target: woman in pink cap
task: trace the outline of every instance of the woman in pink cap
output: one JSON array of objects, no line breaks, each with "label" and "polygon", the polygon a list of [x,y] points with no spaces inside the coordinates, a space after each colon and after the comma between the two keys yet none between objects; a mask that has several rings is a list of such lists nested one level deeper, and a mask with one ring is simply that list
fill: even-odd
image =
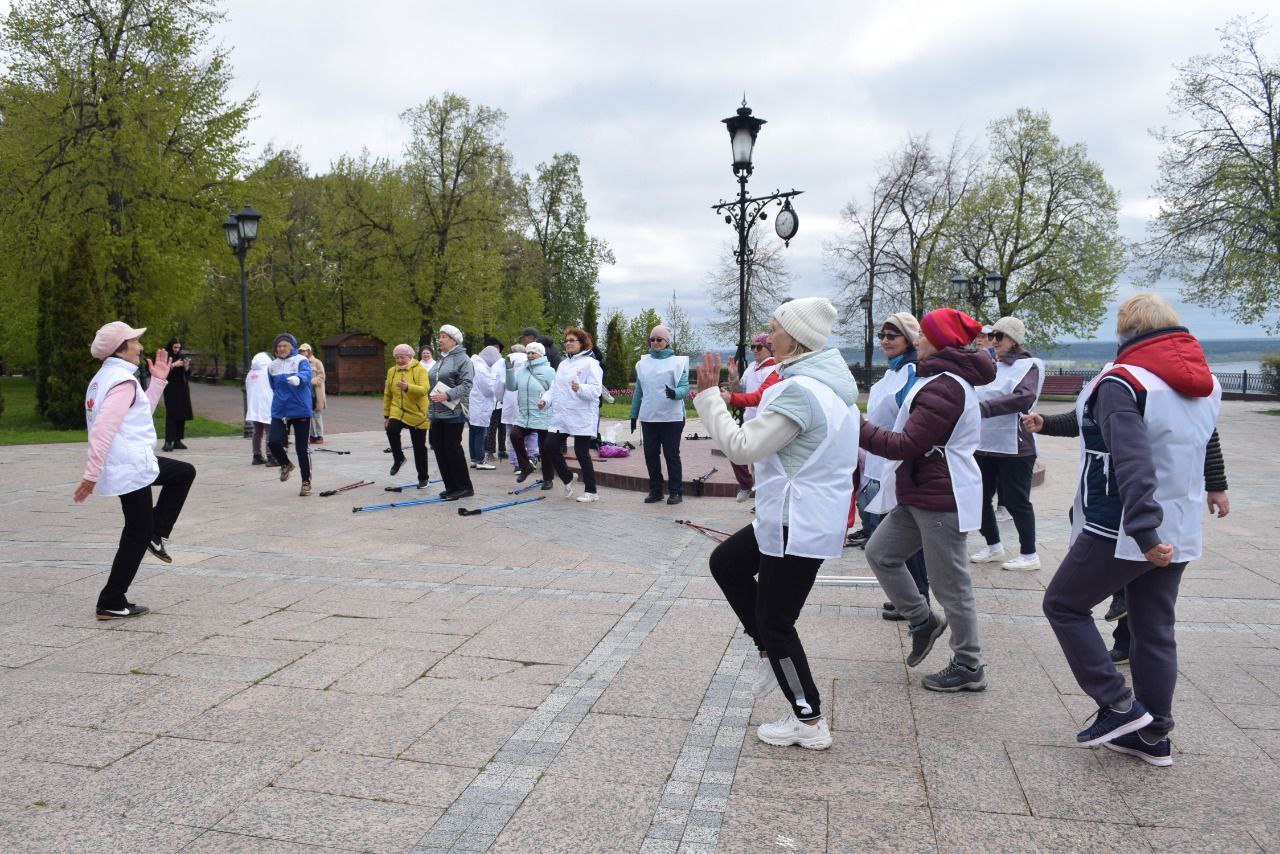
[{"label": "woman in pink cap", "polygon": [[[119,497],[126,522],[108,579],[98,598],[96,613],[98,620],[134,617],[146,612],[147,607],[130,603],[125,595],[147,550],[166,564],[173,562],[164,545],[180,513],[196,473],[192,464],[154,455],[156,439],[152,410],[164,392],[171,365],[166,351],[157,351],[155,361],[146,360],[152,380],[145,393],[136,377],[144,353],[140,338],[145,331],[115,320],[99,329],[91,346],[91,354],[104,362],[87,389],[85,400],[89,453],[82,480],[73,493],[74,502],[81,503],[92,493]],[[151,485],[161,486],[158,500],[153,507]]]}]

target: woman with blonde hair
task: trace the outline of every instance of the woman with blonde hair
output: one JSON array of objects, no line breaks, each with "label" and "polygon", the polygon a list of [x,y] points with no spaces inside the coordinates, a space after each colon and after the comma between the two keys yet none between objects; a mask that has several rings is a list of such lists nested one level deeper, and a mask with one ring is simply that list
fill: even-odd
[{"label": "woman with blonde hair", "polygon": [[384,387],[383,411],[385,432],[392,450],[393,460],[390,474],[395,475],[406,461],[401,444],[401,431],[408,427],[419,488],[424,488],[429,480],[426,440],[430,423],[427,416],[428,372],[414,357],[413,348],[407,344],[398,344],[393,351],[394,364],[388,371]]},{"label": "woman with blonde hair", "polygon": [[[1221,388],[1207,366],[1199,343],[1179,322],[1175,311],[1156,293],[1135,294],[1120,305],[1117,322],[1117,357],[1084,388],[1075,405],[1081,445],[1079,484],[1073,509],[1071,547],[1045,592],[1043,608],[1079,686],[1099,705],[1094,721],[1076,736],[1083,746],[1103,745],[1160,767],[1173,764],[1168,732],[1173,728],[1172,701],[1177,675],[1175,608],[1180,582],[1188,563],[1201,556],[1205,454],[1220,408]],[[1118,671],[1093,621],[1092,609],[1121,588],[1125,589],[1131,635],[1132,689]]]}]

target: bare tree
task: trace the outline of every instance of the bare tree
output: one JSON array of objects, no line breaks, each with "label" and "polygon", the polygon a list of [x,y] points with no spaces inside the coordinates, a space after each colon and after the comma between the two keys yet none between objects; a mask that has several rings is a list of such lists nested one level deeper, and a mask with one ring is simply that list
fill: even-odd
[{"label": "bare tree", "polygon": [[1220,31],[1221,54],[1194,57],[1183,66],[1171,94],[1171,112],[1189,119],[1191,127],[1179,131],[1161,130],[1154,135],[1165,144],[1155,191],[1161,200],[1160,211],[1149,225],[1149,237],[1137,250],[1152,280],[1169,273],[1185,282],[1184,295],[1190,301],[1227,312],[1242,322],[1268,321],[1274,331],[1280,326],[1280,237],[1280,63],[1259,53],[1258,42],[1268,32],[1259,20],[1236,18]]},{"label": "bare tree", "polygon": [[[747,330],[749,335],[766,330],[773,310],[781,303],[790,298],[790,275],[782,255],[782,246],[775,240],[763,239],[760,229],[753,229],[750,235],[750,251],[748,255],[747,276],[748,287]],[[733,253],[733,246],[726,244],[719,266],[708,274],[706,281],[707,292],[716,317],[705,325],[715,342],[737,341],[739,317],[738,295],[739,281],[738,263]]]}]

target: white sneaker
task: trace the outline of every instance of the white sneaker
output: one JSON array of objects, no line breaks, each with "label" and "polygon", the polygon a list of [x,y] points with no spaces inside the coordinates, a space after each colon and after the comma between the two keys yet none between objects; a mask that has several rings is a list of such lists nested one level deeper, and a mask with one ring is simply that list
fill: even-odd
[{"label": "white sneaker", "polygon": [[1002,506],[998,506],[994,514],[997,522],[1005,522],[1012,521],[1012,516],[1006,508]]},{"label": "white sneaker", "polygon": [[582,503],[589,503],[598,501],[599,497],[598,493],[585,493],[576,499],[577,502]]},{"label": "white sneaker", "polygon": [[568,498],[572,497],[574,490],[574,484],[578,479],[578,473],[573,473],[569,482],[564,485],[564,497]]},{"label": "white sneaker", "polygon": [[819,719],[814,723],[810,724],[800,721],[791,713],[774,723],[760,725],[757,730],[757,737],[765,743],[777,746],[799,745],[808,749],[821,750],[830,747],[832,738],[825,718]]},{"label": "white sneaker", "polygon": [[478,470],[496,470],[496,465],[486,462],[477,463],[474,467]]},{"label": "white sneaker", "polygon": [[1023,554],[1001,564],[1004,570],[1017,571],[1024,571],[1037,570],[1041,568],[1041,563],[1037,554]]},{"label": "white sneaker", "polygon": [[752,683],[752,689],[754,696],[758,699],[763,699],[768,696],[779,687],[775,675],[768,657],[759,657],[755,666],[755,672]]},{"label": "white sneaker", "polygon": [[751,496],[751,491],[749,490],[739,489],[736,494],[735,499],[736,503],[742,503],[748,500]]},{"label": "white sneaker", "polygon": [[1002,560],[1007,556],[1002,544],[998,544],[985,546],[984,548],[970,556],[970,561],[976,563],[984,563]]}]

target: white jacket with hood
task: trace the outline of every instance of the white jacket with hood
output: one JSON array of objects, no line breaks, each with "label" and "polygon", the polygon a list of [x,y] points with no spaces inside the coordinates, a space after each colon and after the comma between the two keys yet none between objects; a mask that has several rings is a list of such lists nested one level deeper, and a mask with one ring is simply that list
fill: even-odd
[{"label": "white jacket with hood", "polygon": [[273,394],[267,370],[272,358],[265,352],[260,352],[253,357],[245,383],[247,402],[246,421],[270,425],[271,420],[271,410]]}]

